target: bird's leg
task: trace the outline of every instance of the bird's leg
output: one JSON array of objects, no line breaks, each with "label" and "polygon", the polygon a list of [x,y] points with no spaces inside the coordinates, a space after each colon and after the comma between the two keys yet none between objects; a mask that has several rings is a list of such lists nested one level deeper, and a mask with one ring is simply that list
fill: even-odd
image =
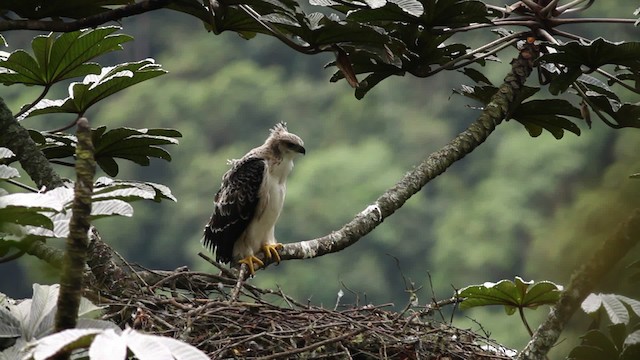
[{"label": "bird's leg", "polygon": [[254,262],[257,266],[257,268],[262,267],[264,267],[264,263],[258,258],[252,255],[238,261],[238,263],[243,263],[247,265],[251,275],[255,275],[255,273]]},{"label": "bird's leg", "polygon": [[275,244],[267,244],[262,246],[262,250],[264,253],[267,259],[271,259],[273,255],[275,262],[280,263],[281,259],[279,255],[278,250],[282,250],[283,246],[280,242]]}]

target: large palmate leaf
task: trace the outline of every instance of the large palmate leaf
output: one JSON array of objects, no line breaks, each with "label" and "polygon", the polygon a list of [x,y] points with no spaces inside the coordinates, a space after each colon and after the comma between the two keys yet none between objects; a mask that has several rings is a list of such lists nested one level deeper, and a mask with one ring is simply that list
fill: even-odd
[{"label": "large palmate leaf", "polygon": [[[71,208],[74,195],[73,184],[69,183],[67,187],[60,187],[43,194],[16,194],[0,196],[0,238],[19,240],[27,236],[46,238],[66,238],[69,233],[69,225],[72,213]],[[124,216],[129,217],[133,215],[133,208],[130,203],[139,200],[152,200],[158,202],[164,199],[173,201],[177,201],[168,187],[157,183],[117,180],[101,177],[96,180],[92,197],[91,219],[97,219],[110,216]]]},{"label": "large palmate leaf", "polygon": [[[405,8],[396,2],[373,8],[360,6],[355,3],[354,7],[347,10],[343,6],[328,5],[341,11],[348,11],[346,20],[385,28],[385,34],[404,46],[384,49],[392,61],[380,60],[380,52],[372,54],[362,53],[360,43],[346,49],[355,74],[369,73],[355,90],[356,98],[361,99],[376,85],[387,77],[395,75],[403,76],[407,72],[418,77],[427,77],[435,74],[434,69],[467,54],[469,47],[460,43],[444,43],[452,35],[433,30],[434,28],[445,27],[449,28],[467,26],[473,23],[487,22],[488,12],[484,4],[478,1],[444,0],[420,0],[423,10],[421,16],[414,16]],[[342,72],[336,72],[330,81],[336,81],[344,77]],[[484,62],[478,53],[469,59]],[[395,25],[389,25],[391,21]]]},{"label": "large palmate leaf", "polygon": [[149,166],[151,157],[171,161],[171,155],[159,145],[165,145],[178,144],[177,138],[182,136],[177,130],[171,129],[144,129],[118,128],[108,131],[105,126],[94,129],[93,138],[93,142],[95,149],[95,155],[97,163],[108,175],[113,176],[117,175],[118,171],[118,166],[114,159],[115,158],[127,159],[143,166]]},{"label": "large palmate leaf", "polygon": [[105,177],[101,177],[96,180],[94,190],[93,198],[101,200],[113,199],[117,199],[129,202],[141,199],[153,200],[158,202],[164,199],[178,201],[172,194],[170,189],[164,185],[150,182],[129,181],[121,180],[117,180]]},{"label": "large palmate leaf", "polygon": [[153,59],[146,59],[141,61],[128,63],[119,64],[115,66],[103,68],[98,75],[87,75],[82,82],[74,82],[69,85],[69,95],[66,99],[54,100],[44,99],[37,103],[34,107],[24,114],[25,117],[42,114],[53,113],[68,113],[83,114],[91,106],[101,100],[113,94],[138,83],[167,73],[160,65],[155,63]]},{"label": "large palmate leaf", "polygon": [[507,314],[512,315],[517,309],[528,308],[535,308],[541,305],[553,305],[559,298],[562,287],[551,282],[547,281],[536,282],[530,281],[524,281],[521,277],[516,277],[514,281],[506,280],[502,280],[497,283],[486,283],[482,285],[474,285],[466,287],[460,290],[458,296],[464,299],[459,308],[466,309],[477,306],[498,305],[503,305]]},{"label": "large palmate leaf", "polygon": [[65,79],[100,73],[100,65],[87,62],[106,53],[122,49],[122,43],[132,40],[130,36],[122,34],[112,34],[121,27],[112,26],[64,33],[55,38],[53,33],[37,36],[32,41],[33,56],[22,50],[15,50],[8,58],[0,60],[0,82],[6,85],[20,83],[28,85],[38,85],[47,86]]},{"label": "large palmate leaf", "polygon": [[565,129],[577,135],[580,135],[580,128],[574,123],[566,118],[566,116],[580,119],[582,116],[580,110],[567,101],[560,99],[546,99],[544,100],[533,100],[520,104],[512,114],[511,117],[524,125],[531,136],[539,136],[543,129],[548,131],[558,139],[562,139]]},{"label": "large palmate leaf", "polygon": [[55,227],[51,214],[56,214],[64,210],[66,203],[66,199],[59,194],[71,189],[61,187],[45,193],[17,193],[0,196],[0,238],[18,240],[32,233],[38,232],[43,233],[49,233],[53,231]]},{"label": "large palmate leaf", "polygon": [[[115,160],[117,158],[129,160],[143,166],[149,165],[152,157],[171,161],[171,155],[160,146],[165,145],[178,144],[177,138],[182,136],[177,130],[169,129],[144,129],[118,128],[107,131],[105,125],[93,130],[92,138],[95,151],[94,156],[98,165],[110,176],[117,175],[119,168]],[[77,140],[74,135],[64,133],[44,134],[31,130],[31,136],[39,145],[46,157],[50,159],[59,159],[74,156]]]},{"label": "large palmate leaf", "polygon": [[23,359],[43,360],[51,358],[59,352],[80,349],[88,349],[89,358],[98,360],[107,359],[121,359],[126,357],[128,350],[138,359],[170,359],[209,360],[208,356],[193,346],[172,338],[146,334],[128,328],[123,331],[115,329],[68,329],[46,337],[30,344],[26,350],[27,354]]},{"label": "large palmate leaf", "polygon": [[584,67],[583,73],[590,72],[605,65],[618,65],[637,70],[640,69],[640,42],[622,42],[618,43],[610,42],[601,38],[588,42],[571,42],[564,44],[550,44],[557,52],[543,55],[540,59],[541,62],[546,62],[563,65],[570,69],[574,69]]},{"label": "large palmate leaf", "polygon": [[628,308],[634,312],[636,316],[640,317],[640,301],[622,295],[614,294],[594,294],[592,293],[582,302],[581,307],[587,314],[596,315],[602,308],[613,325],[614,324],[628,324],[630,319]]},{"label": "large palmate leaf", "polygon": [[[18,340],[13,346],[16,350],[20,350],[29,342],[34,341],[50,334],[54,331],[54,322],[59,292],[59,285],[42,285],[35,283],[33,287],[33,298],[20,301],[17,305],[15,301],[0,302],[0,338],[14,337]],[[115,323],[96,319],[101,313],[101,308],[94,305],[86,298],[82,297],[79,304],[77,329],[84,329],[90,326],[98,331],[109,329],[117,333],[121,332]],[[13,359],[14,357],[3,358],[2,354],[7,354],[10,348],[0,352],[0,359]],[[15,359],[22,359],[24,354],[21,355]]]},{"label": "large palmate leaf", "polygon": [[[581,304],[581,309],[597,320],[604,314],[612,325],[608,325],[609,335],[598,329],[592,329],[581,337],[581,344],[575,347],[569,354],[568,359],[579,360],[604,359],[636,360],[640,354],[640,328],[636,321],[640,313],[640,301],[619,294],[590,294]],[[634,313],[633,317],[629,315],[629,310]]]},{"label": "large palmate leaf", "polygon": [[[558,139],[562,138],[565,130],[580,136],[580,128],[567,117],[581,119],[582,115],[579,109],[566,100],[558,99],[540,99],[524,101],[539,92],[540,88],[524,86],[512,102],[506,120],[513,119],[519,122],[524,126],[531,136],[538,137],[545,129]],[[490,102],[492,97],[498,90],[485,76],[475,69],[467,68],[461,72],[480,85],[472,86],[463,85],[459,90],[455,88],[453,92],[475,100],[486,106]]]}]

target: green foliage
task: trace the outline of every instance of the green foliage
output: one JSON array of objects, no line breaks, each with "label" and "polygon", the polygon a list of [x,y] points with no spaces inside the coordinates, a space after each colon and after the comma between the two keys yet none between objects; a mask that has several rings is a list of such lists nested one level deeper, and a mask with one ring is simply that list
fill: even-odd
[{"label": "green foliage", "polygon": [[614,294],[591,294],[582,302],[581,307],[584,312],[594,317],[598,317],[602,315],[601,311],[604,310],[609,320],[614,324],[629,324],[630,318],[628,309],[631,309],[635,316],[640,317],[640,301],[622,295]]},{"label": "green foliage", "polygon": [[[72,187],[72,183],[67,187],[60,187],[44,193],[17,193],[0,196],[0,213],[2,220],[0,224],[0,246],[9,245],[4,241],[13,240],[19,240],[27,236],[32,237],[42,237],[67,238],[69,231],[69,224],[74,193]],[[118,215],[123,216],[133,216],[133,209],[129,203],[142,199],[149,199],[157,202],[163,199],[177,201],[167,187],[159,184],[143,182],[115,180],[107,178],[99,178],[95,183],[91,215],[92,219]]]},{"label": "green foliage", "polygon": [[506,280],[502,280],[497,283],[486,283],[482,285],[471,285],[459,290],[458,296],[464,299],[460,305],[460,309],[467,309],[472,307],[494,305],[503,305],[507,314],[511,315],[515,313],[517,309],[529,308],[534,309],[541,305],[553,305],[559,298],[562,287],[551,282],[547,281],[533,282],[535,281],[524,281],[521,277],[516,277],[514,281]]},{"label": "green foliage", "polygon": [[[59,291],[59,285],[42,285],[35,283],[33,287],[33,297],[17,303],[0,293],[0,339],[13,339],[14,344],[5,348],[0,353],[0,358],[4,357],[8,359],[15,358],[11,355],[17,354],[28,342],[43,338],[52,333],[54,329],[54,320],[57,308],[57,302]],[[77,328],[119,329],[115,324],[109,322],[96,319],[100,314],[100,308],[95,306],[87,299],[81,297]]]},{"label": "green foliage", "polygon": [[[170,153],[159,146],[164,145],[173,145],[178,144],[177,138],[183,136],[175,129],[137,129],[121,127],[107,131],[105,125],[92,130],[92,140],[94,147],[94,157],[101,169],[111,176],[117,176],[119,168],[115,158],[128,160],[142,166],[149,166],[151,158],[156,158],[171,161]],[[61,159],[74,156],[77,140],[75,136],[67,133],[42,133],[31,129],[30,134],[48,159]]]},{"label": "green foliage", "polygon": [[[524,102],[524,100],[536,94],[541,89],[537,88],[525,87],[518,99],[512,103],[512,107],[509,112],[509,116],[506,120],[513,119],[521,123],[527,130],[531,136],[536,137],[540,135],[543,129],[549,131],[555,138],[560,139],[564,136],[564,131],[566,130],[580,136],[580,128],[566,117],[582,118],[581,112],[568,101],[561,99],[531,100]],[[488,85],[463,86],[459,89],[454,89],[454,92],[481,102],[486,107],[491,100],[491,96],[499,89],[491,84],[488,79],[475,70],[471,69],[466,69],[465,74],[478,83],[483,83]]]},{"label": "green foliage", "polygon": [[33,56],[20,49],[11,53],[9,57],[0,61],[0,66],[8,70],[0,73],[0,82],[6,85],[18,84],[50,86],[55,83],[70,78],[100,73],[100,66],[89,61],[99,56],[113,51],[122,49],[122,43],[132,40],[130,36],[122,34],[112,34],[121,27],[113,26],[65,33],[54,38],[54,33],[37,36],[32,41]]},{"label": "green foliage", "polygon": [[[596,320],[596,325],[600,324],[600,319],[604,313],[611,324],[607,326],[609,336],[599,329],[592,329],[582,336],[581,344],[572,349],[567,358],[574,360],[609,359],[629,360],[636,359],[640,353],[640,325],[638,321],[640,314],[640,301],[616,294],[591,294],[581,303],[581,308]],[[629,309],[634,316],[629,316]]]},{"label": "green foliage", "polygon": [[[133,174],[132,178],[150,177],[171,185],[182,200],[179,210],[157,207],[137,211],[136,227],[110,223],[123,236],[108,236],[109,241],[139,240],[116,245],[146,265],[173,266],[178,254],[197,252],[197,241],[227,157],[240,155],[263,138],[262,131],[283,118],[298,127],[318,159],[305,158],[312,170],[296,165],[287,199],[288,212],[277,229],[285,240],[304,239],[333,230],[396,179],[404,167],[440,145],[470,119],[461,106],[453,106],[443,115],[440,89],[456,87],[453,79],[432,78],[428,84],[390,78],[394,75],[430,76],[441,70],[455,69],[466,61],[483,65],[492,52],[473,52],[469,42],[454,37],[446,28],[465,28],[499,14],[511,21],[515,13],[497,14],[481,2],[448,0],[339,2],[320,0],[324,14],[303,14],[293,1],[253,1],[241,4],[231,2],[213,10],[198,0],[171,1],[170,8],[198,16],[213,32],[236,31],[248,38],[257,32],[271,35],[282,32],[285,39],[303,39],[297,45],[306,52],[337,51],[329,42],[315,49],[322,41],[335,40],[356,74],[368,75],[355,91],[360,103],[347,102],[345,92],[327,89],[321,83],[295,72],[302,66],[295,56],[283,56],[280,48],[260,47],[261,43],[251,44],[253,51],[237,51],[241,46],[220,36],[214,43],[204,35],[195,47],[195,30],[157,33],[158,51],[171,59],[183,78],[151,85],[122,96],[112,96],[103,108],[95,107],[97,122],[120,126],[178,126],[188,140],[173,154],[181,171],[168,171],[163,164],[140,170],[127,163],[114,169],[116,151],[107,155],[107,174]],[[286,285],[285,292],[306,286],[296,297],[323,292],[316,284],[318,272],[329,282],[349,277],[374,299],[385,301],[393,296],[396,269],[385,267],[380,251],[404,254],[403,262],[415,278],[423,279],[425,268],[431,268],[439,288],[468,283],[468,277],[501,278],[529,266],[538,278],[558,269],[538,266],[541,258],[560,267],[582,261],[582,247],[609,232],[617,216],[592,216],[590,209],[603,205],[617,214],[636,198],[622,195],[613,202],[596,195],[587,200],[575,198],[575,189],[592,186],[618,158],[611,156],[615,134],[599,141],[584,135],[578,148],[570,137],[559,147],[540,139],[532,144],[508,128],[471,159],[448,171],[447,177],[411,200],[411,209],[402,210],[367,238],[367,244],[327,259],[287,264],[260,274]],[[544,129],[560,139],[565,130],[580,133],[578,118],[588,119],[583,110],[597,109],[616,121],[615,126],[635,126],[638,118],[634,103],[623,104],[623,96],[608,87],[614,84],[596,79],[596,73],[578,75],[571,86],[577,64],[543,64],[539,71],[569,93],[580,90],[589,101],[577,107],[566,100],[521,98],[512,115],[535,137]],[[50,141],[53,160],[73,147],[73,138],[58,134],[41,136]],[[129,201],[131,192],[147,199],[164,192],[155,187],[142,195],[134,184],[123,188],[111,182],[117,195],[108,199]],[[71,4],[90,16],[100,10],[93,0],[82,5],[72,0],[66,12],[72,18]],[[21,16],[40,16],[49,6],[41,7],[41,13],[30,13],[17,2],[8,1],[6,6]],[[626,64],[615,69],[620,79],[635,82]],[[92,96],[84,103],[64,105],[77,111],[98,97]],[[248,65],[247,57],[261,57],[263,66]],[[475,86],[476,92],[491,95],[495,88]],[[247,15],[246,3],[258,12],[258,20]],[[524,94],[541,96],[540,88],[531,86]],[[294,275],[278,277],[275,270],[295,270]],[[362,146],[373,137],[382,145]],[[166,156],[152,150],[145,159]],[[184,246],[185,234],[192,234],[191,246]],[[371,46],[361,42],[375,32]],[[337,71],[332,80],[344,78],[344,71]],[[166,18],[158,25],[167,26],[175,22]],[[488,66],[482,70],[484,79],[490,78]],[[555,215],[558,225],[545,223]],[[627,138],[626,144],[637,144],[633,138]],[[98,80],[106,88],[110,81]],[[365,25],[355,26],[361,17]],[[604,6],[606,12],[618,7]],[[585,225],[575,219],[587,218]]]},{"label": "green foliage", "polygon": [[44,99],[37,103],[30,110],[25,113],[25,117],[53,113],[68,113],[83,114],[93,105],[107,97],[128,87],[167,73],[157,64],[151,59],[136,62],[119,64],[115,66],[103,68],[98,75],[87,75],[82,82],[74,82],[69,87],[69,95],[66,99],[54,100]]}]

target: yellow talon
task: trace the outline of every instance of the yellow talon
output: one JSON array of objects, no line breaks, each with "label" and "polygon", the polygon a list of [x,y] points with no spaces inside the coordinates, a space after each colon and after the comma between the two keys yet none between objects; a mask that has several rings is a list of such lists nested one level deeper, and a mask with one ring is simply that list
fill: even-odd
[{"label": "yellow talon", "polygon": [[252,255],[238,261],[238,263],[247,265],[252,276],[256,274],[255,273],[254,263],[257,264],[257,268],[262,267],[264,267],[264,263],[258,258]]},{"label": "yellow talon", "polygon": [[284,246],[280,243],[276,243],[278,244],[268,245],[263,245],[262,249],[267,259],[271,259],[273,255],[274,259],[275,257],[275,262],[280,263],[281,259],[279,255],[278,250],[282,249],[283,247]]}]

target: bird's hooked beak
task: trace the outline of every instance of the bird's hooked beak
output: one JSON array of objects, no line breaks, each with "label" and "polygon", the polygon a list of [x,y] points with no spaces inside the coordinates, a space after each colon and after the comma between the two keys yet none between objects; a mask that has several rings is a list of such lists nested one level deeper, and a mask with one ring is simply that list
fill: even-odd
[{"label": "bird's hooked beak", "polygon": [[302,146],[298,146],[296,150],[298,152],[303,155],[307,154],[306,153],[306,149]]}]

